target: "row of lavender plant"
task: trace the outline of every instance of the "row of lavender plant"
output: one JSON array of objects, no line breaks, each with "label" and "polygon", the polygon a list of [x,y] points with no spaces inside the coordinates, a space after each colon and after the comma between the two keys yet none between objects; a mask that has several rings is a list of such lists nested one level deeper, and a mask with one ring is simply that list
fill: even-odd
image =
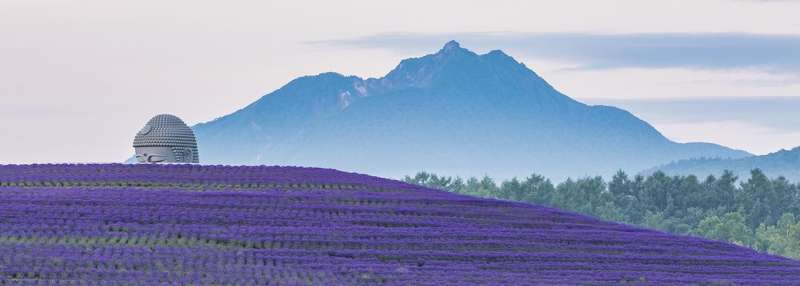
[{"label": "row of lavender plant", "polygon": [[340,188],[350,189],[354,188],[389,189],[401,188],[422,190],[424,189],[403,182],[353,173],[341,172],[332,169],[297,167],[261,166],[238,166],[177,164],[161,165],[103,164],[33,164],[31,165],[0,165],[0,186],[43,187],[171,187],[194,188],[242,188],[251,189],[269,187],[300,188]]}]

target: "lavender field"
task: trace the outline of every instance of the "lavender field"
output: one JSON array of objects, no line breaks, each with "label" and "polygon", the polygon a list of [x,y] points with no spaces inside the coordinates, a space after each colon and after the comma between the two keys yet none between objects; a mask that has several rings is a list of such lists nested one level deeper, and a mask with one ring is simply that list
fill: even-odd
[{"label": "lavender field", "polygon": [[539,206],[464,196],[374,177],[325,169],[286,167],[231,167],[188,165],[14,165],[0,166],[0,285],[563,285],[642,285],[659,284],[722,285],[800,285],[800,263],[726,243],[642,229]]}]

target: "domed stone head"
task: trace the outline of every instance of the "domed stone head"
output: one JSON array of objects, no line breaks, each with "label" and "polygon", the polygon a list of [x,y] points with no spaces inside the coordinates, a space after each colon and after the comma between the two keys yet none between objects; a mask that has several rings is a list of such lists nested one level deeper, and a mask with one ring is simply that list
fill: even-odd
[{"label": "domed stone head", "polygon": [[137,161],[141,163],[199,163],[199,157],[195,135],[192,130],[179,118],[173,115],[165,114],[161,114],[156,116],[149,120],[145,126],[138,132],[134,139],[133,146],[135,148]]}]

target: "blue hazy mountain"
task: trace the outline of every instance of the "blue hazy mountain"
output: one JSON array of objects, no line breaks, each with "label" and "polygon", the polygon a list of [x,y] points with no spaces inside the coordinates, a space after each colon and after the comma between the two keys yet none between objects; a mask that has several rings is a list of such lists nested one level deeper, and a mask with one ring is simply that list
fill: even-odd
[{"label": "blue hazy mountain", "polygon": [[750,154],[709,143],[675,143],[666,138],[650,125],[622,109],[608,106],[589,106],[560,93],[532,70],[499,50],[479,55],[461,47],[457,42],[451,41],[435,54],[404,60],[384,77],[367,79],[331,73],[300,77],[238,111],[195,127],[203,164],[265,164],[319,166],[397,177],[423,170],[455,175],[491,175],[499,177],[526,176],[535,172],[555,178],[589,175],[608,175],[620,169],[635,171],[676,160],[700,157],[740,158]]},{"label": "blue hazy mountain", "polygon": [[644,173],[650,173],[660,170],[668,174],[675,175],[686,175],[693,174],[702,178],[711,174],[718,176],[725,170],[729,170],[741,178],[749,178],[751,169],[760,168],[767,176],[774,177],[783,176],[792,181],[796,182],[800,182],[800,146],[789,150],[782,150],[762,156],[755,156],[733,159],[709,158],[702,158],[685,160],[681,160],[646,170]]}]

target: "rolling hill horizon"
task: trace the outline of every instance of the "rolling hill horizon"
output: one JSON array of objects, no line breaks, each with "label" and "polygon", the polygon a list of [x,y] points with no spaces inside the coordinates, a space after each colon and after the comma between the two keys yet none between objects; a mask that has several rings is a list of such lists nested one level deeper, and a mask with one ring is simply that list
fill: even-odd
[{"label": "rolling hill horizon", "polygon": [[734,244],[640,228],[537,205],[466,196],[377,177],[322,168],[124,164],[43,164],[35,165],[0,165],[0,201],[5,206],[0,214],[0,284],[72,285],[87,281],[104,285],[128,285],[133,281],[145,285],[156,285],[171,281],[183,285],[707,285],[795,285],[800,277],[800,261],[757,252]]},{"label": "rolling hill horizon", "polygon": [[771,177],[777,177],[782,176],[791,181],[796,182],[800,181],[800,147],[796,147],[789,150],[784,149],[764,155],[753,156],[734,159],[712,158],[698,158],[676,161],[661,165],[646,170],[641,173],[652,173],[656,171],[661,171],[671,175],[695,175],[701,178],[710,175],[720,176],[726,169],[739,177],[747,177],[752,169],[759,169],[767,175]]},{"label": "rolling hill horizon", "polygon": [[404,60],[384,77],[365,79],[333,73],[300,77],[236,112],[193,127],[197,136],[203,164],[249,164],[321,166],[398,178],[421,170],[464,176],[482,175],[489,172],[498,177],[526,176],[533,172],[556,178],[596,175],[609,176],[620,169],[634,172],[676,160],[704,157],[737,158],[748,156],[747,152],[709,143],[676,143],[665,137],[648,123],[621,109],[609,106],[584,104],[561,93],[525,65],[499,50],[480,55],[461,47],[459,43],[451,41],[436,53]]}]

